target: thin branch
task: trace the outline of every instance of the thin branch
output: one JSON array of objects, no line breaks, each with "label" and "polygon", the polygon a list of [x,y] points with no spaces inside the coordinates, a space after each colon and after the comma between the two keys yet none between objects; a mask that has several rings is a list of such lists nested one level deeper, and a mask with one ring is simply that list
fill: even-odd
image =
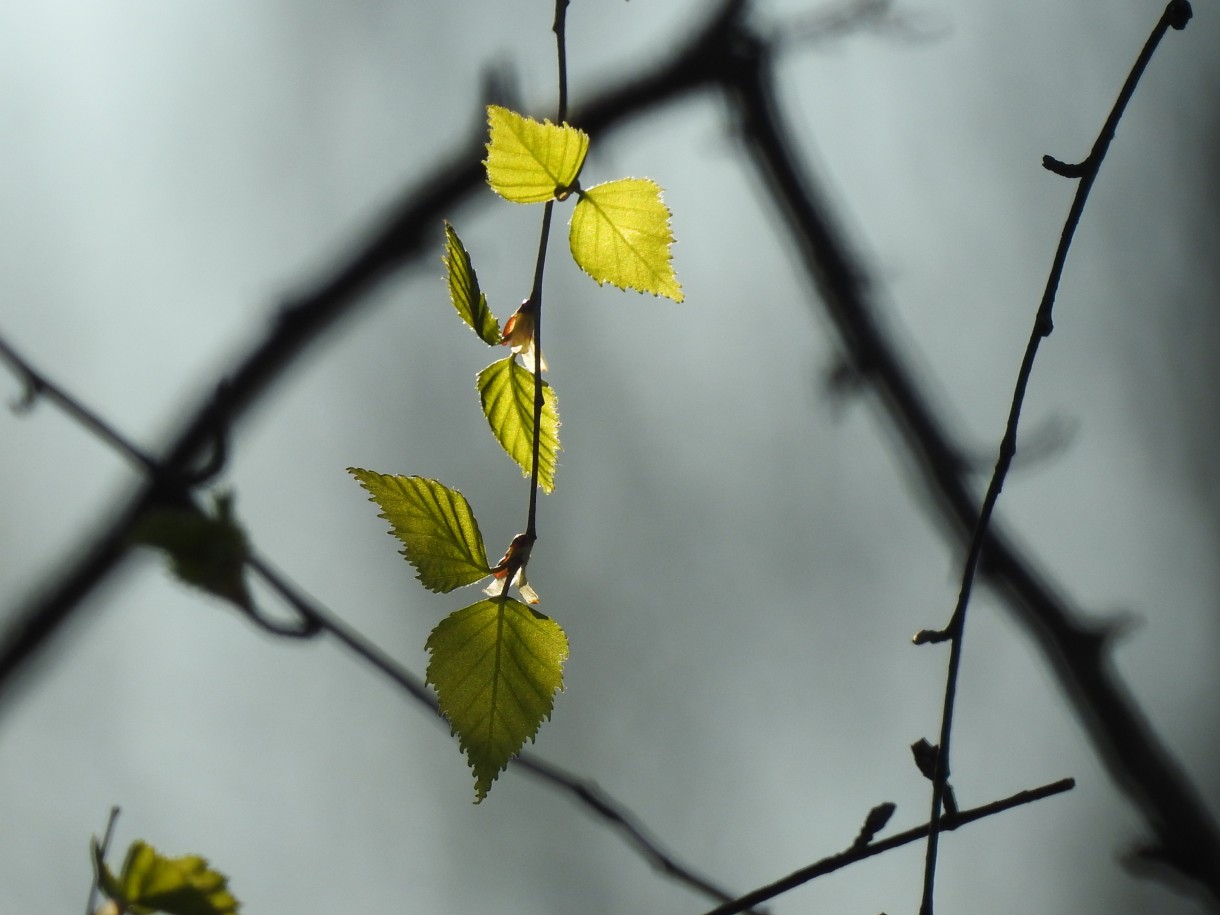
[{"label": "thin branch", "polygon": [[[554,200],[547,200],[544,207],[533,282],[528,303],[532,316],[534,393],[532,427],[530,488],[526,534],[531,545],[537,540],[537,508],[538,500],[541,421],[544,405],[544,383],[542,377],[542,337],[541,333],[544,273],[554,204]],[[553,31],[556,36],[559,96],[556,122],[562,124],[566,117],[567,103],[566,22],[568,0],[556,0]]]},{"label": "thin branch", "polygon": [[566,52],[566,18],[569,0],[556,0],[555,15],[552,29],[556,37],[558,74],[558,104],[557,123],[561,123],[566,119],[568,103],[568,86]]},{"label": "thin branch", "polygon": [[[554,200],[547,200],[544,207],[534,277],[529,301],[533,322],[533,359],[534,391],[532,427],[530,486],[526,534],[531,545],[537,540],[537,507],[538,501],[541,422],[544,405],[544,383],[542,377],[542,312],[545,263],[554,205]],[[559,99],[556,122],[562,124],[566,117],[567,107],[566,16],[569,0],[555,0],[553,31],[556,37]]]},{"label": "thin branch", "polygon": [[323,631],[322,621],[308,609],[302,609],[298,600],[299,595],[295,588],[266,561],[251,550],[246,557],[246,564],[249,569],[255,572],[297,612],[300,621],[293,623],[283,623],[259,612],[253,604],[248,608],[244,608],[247,617],[264,631],[273,636],[289,639],[307,639],[315,637]]},{"label": "thin branch", "polygon": [[82,404],[78,399],[68,396],[65,391],[38,370],[16,350],[0,332],[0,359],[8,363],[27,389],[26,398],[18,405],[22,408],[30,407],[41,397],[47,397],[78,423],[142,470],[154,476],[160,469],[158,463],[141,449],[119,433],[96,413]]},{"label": "thin branch", "polygon": [[[847,350],[855,373],[872,384],[914,462],[929,501],[951,534],[964,544],[972,534],[980,509],[949,433],[879,323],[861,267],[831,220],[812,179],[792,151],[787,128],[777,107],[770,47],[742,30],[722,71],[730,104],[740,119],[748,150],[776,209],[787,222],[789,236]],[[1120,789],[1136,804],[1177,868],[1220,901],[1220,834],[1199,794],[1161,743],[1108,662],[1105,629],[1084,624],[1031,561],[993,524],[985,536],[979,570],[1031,632],[1097,747],[1099,756]]]},{"label": "thin branch", "polygon": [[[1042,340],[1049,336],[1053,328],[1053,307],[1069,249],[1092,187],[1120,119],[1149,60],[1172,23],[1182,19],[1181,7],[1185,5],[1189,19],[1189,7],[1180,0],[1171,0],[1152,32],[1125,83],[1088,159],[1079,166],[1079,185],[1065,224],[1019,370],[997,461],[971,537],[957,602],[947,630],[951,642],[932,795],[930,819],[934,826],[939,820],[950,767],[950,750],[957,686],[964,643],[965,625],[973,584],[991,519],[1017,449],[1018,426],[1034,363]],[[921,908],[921,915],[933,915],[939,829],[933,828],[928,834]]]},{"label": "thin branch", "polygon": [[[709,897],[728,902],[736,898],[714,882],[692,873],[690,869],[676,860],[672,855],[662,850],[657,840],[650,837],[645,827],[625,808],[615,803],[594,783],[579,778],[538,758],[523,755],[516,761],[516,766],[525,768],[534,775],[571,794],[586,807],[595,810],[600,817],[616,828],[635,849],[659,871]],[[743,911],[763,915],[764,911],[755,906]]]},{"label": "thin branch", "polygon": [[[927,823],[885,839],[861,846],[854,844],[844,852],[822,859],[783,878],[749,893],[732,902],[709,911],[704,915],[734,915],[820,877],[880,854],[925,838],[933,829],[932,824]],[[944,817],[935,828],[940,832],[952,831],[963,825],[1048,797],[1071,790],[1075,785],[1074,779],[1067,778],[965,811],[952,818]]]},{"label": "thin branch", "polygon": [[534,391],[532,427],[530,490],[529,496],[526,535],[531,546],[537,539],[537,510],[539,486],[539,470],[541,427],[544,398],[542,371],[542,337],[541,333],[543,296],[542,292],[546,253],[548,245],[554,204],[554,200],[547,200],[544,206],[533,284],[527,306],[531,313],[533,328],[533,370]]}]

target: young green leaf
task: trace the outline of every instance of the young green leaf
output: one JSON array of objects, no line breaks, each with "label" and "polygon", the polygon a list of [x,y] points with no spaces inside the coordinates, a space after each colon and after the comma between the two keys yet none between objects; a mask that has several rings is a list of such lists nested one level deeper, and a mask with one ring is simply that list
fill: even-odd
[{"label": "young green leaf", "polygon": [[498,322],[488,307],[486,296],[481,290],[468,253],[451,225],[445,222],[446,250],[443,259],[446,268],[451,301],[461,318],[489,345],[498,345],[501,341],[501,332]]},{"label": "young green leaf", "polygon": [[633,289],[682,301],[684,296],[672,267],[670,249],[674,241],[669,223],[670,212],[662,199],[660,187],[649,179],[624,179],[601,184],[581,192],[570,221],[570,246],[573,257],[579,266],[601,285],[607,282],[621,289]]},{"label": "young green leaf", "polygon": [[449,615],[431,632],[426,647],[431,656],[426,679],[436,688],[440,707],[460,741],[476,779],[476,803],[486,796],[494,780],[552,711],[554,693],[562,687],[562,664],[568,655],[568,642],[560,625],[511,598],[499,597],[481,601]]},{"label": "young green leaf", "polygon": [[541,122],[528,118],[502,107],[492,105],[487,107],[489,130],[488,155],[485,164],[488,182],[494,191],[511,202],[534,203],[555,199],[557,189],[569,188],[575,181],[583,164],[589,143],[589,135],[567,124],[557,126],[548,121]]},{"label": "young green leaf", "polygon": [[240,905],[227,888],[227,877],[210,868],[204,858],[193,855],[176,858],[163,857],[144,841],[136,841],[130,846],[120,873],[117,877],[103,863],[98,842],[94,839],[92,845],[99,886],[118,906],[121,911],[139,915],[161,912],[171,915],[236,915]]},{"label": "young green leaf", "polygon": [[[514,355],[487,366],[479,375],[477,383],[485,415],[495,436],[508,455],[521,467],[524,476],[530,477],[532,459],[535,380],[533,374],[518,363]],[[559,421],[556,396],[550,385],[544,381],[539,456],[539,484],[545,493],[553,491],[558,452],[560,448],[558,435]]]},{"label": "young green leaf", "polygon": [[137,524],[134,534],[135,542],[165,551],[170,561],[171,571],[182,581],[249,610],[252,602],[243,576],[249,551],[246,536],[233,517],[231,495],[215,496],[215,515],[209,515],[193,505],[153,508]]},{"label": "young green leaf", "polygon": [[402,554],[415,568],[420,582],[431,591],[448,592],[491,574],[478,524],[465,497],[460,493],[436,481],[419,477],[393,476],[356,468],[347,468],[382,510],[380,517],[390,522],[392,534],[404,544]]}]

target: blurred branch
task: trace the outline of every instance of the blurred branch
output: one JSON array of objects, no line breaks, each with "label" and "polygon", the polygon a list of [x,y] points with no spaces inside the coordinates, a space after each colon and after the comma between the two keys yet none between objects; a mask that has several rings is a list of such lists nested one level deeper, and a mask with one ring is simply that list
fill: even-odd
[{"label": "blurred branch", "polygon": [[[846,851],[820,860],[785,877],[729,903],[708,911],[705,915],[735,915],[810,881],[866,859],[927,837],[931,830],[931,824],[927,823],[886,839],[862,845],[855,843]],[[963,825],[1025,804],[1068,791],[1075,787],[1074,779],[1067,778],[1041,787],[1020,792],[1009,797],[961,812],[954,817],[943,817],[937,827],[938,832],[952,831]]]},{"label": "blurred branch", "polygon": [[[799,165],[776,101],[772,49],[763,40],[743,34],[734,45],[735,59],[725,67],[726,89],[740,121],[748,150],[774,205],[786,221],[789,236],[847,350],[855,373],[872,383],[915,464],[931,505],[959,543],[968,544],[980,511],[948,432],[879,323],[862,270],[832,221],[810,174]],[[1176,867],[1220,902],[1220,834],[1200,796],[1163,746],[1109,664],[1106,628],[1086,625],[1000,528],[992,526],[983,541],[979,570],[1030,631],[1056,673],[1068,699],[1090,732],[1100,757],[1117,784],[1135,803]]]},{"label": "blurred branch", "polygon": [[116,431],[98,415],[41,373],[16,350],[4,336],[0,333],[0,360],[6,362],[26,387],[26,393],[22,400],[13,406],[17,409],[26,410],[34,407],[39,399],[46,397],[83,427],[148,474],[156,476],[161,472],[158,463],[138,447]]}]

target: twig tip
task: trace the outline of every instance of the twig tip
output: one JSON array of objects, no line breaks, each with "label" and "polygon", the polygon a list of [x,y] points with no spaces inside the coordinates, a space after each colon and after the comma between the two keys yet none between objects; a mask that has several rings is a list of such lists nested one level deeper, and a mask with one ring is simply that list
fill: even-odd
[{"label": "twig tip", "polygon": [[915,645],[934,644],[949,641],[952,637],[948,630],[934,630],[924,629],[916,632],[912,639],[912,643]]},{"label": "twig tip", "polygon": [[1067,163],[1050,155],[1043,155],[1042,162],[1043,168],[1065,178],[1074,178],[1078,179],[1084,176],[1089,166],[1089,160],[1087,159],[1079,163]]},{"label": "twig tip", "polygon": [[1173,0],[1168,9],[1169,23],[1170,27],[1176,30],[1183,30],[1191,19],[1193,14],[1192,8],[1188,0]]}]

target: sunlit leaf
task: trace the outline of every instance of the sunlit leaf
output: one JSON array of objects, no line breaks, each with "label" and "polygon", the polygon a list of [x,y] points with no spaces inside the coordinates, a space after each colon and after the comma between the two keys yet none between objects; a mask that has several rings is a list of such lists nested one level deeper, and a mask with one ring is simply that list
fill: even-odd
[{"label": "sunlit leaf", "polygon": [[490,345],[498,345],[501,341],[501,334],[498,322],[488,307],[486,297],[481,291],[468,253],[451,225],[445,222],[446,250],[443,258],[446,268],[451,301],[463,321],[474,330],[482,340]]},{"label": "sunlit leaf", "polygon": [[214,515],[208,515],[194,505],[157,507],[148,511],[136,526],[133,537],[137,543],[162,550],[168,555],[172,573],[185,583],[202,589],[248,610],[252,606],[245,580],[245,563],[249,553],[246,536],[233,517],[231,495],[216,495]]},{"label": "sunlit leaf", "polygon": [[94,839],[93,851],[101,889],[125,911],[137,915],[161,912],[171,915],[235,915],[239,909],[239,903],[228,890],[226,876],[208,867],[208,863],[203,857],[192,855],[176,858],[162,856],[144,841],[136,841],[130,846],[120,874],[116,877],[102,862],[99,847]]},{"label": "sunlit leaf", "polygon": [[426,679],[437,689],[440,710],[447,717],[476,777],[476,802],[483,800],[499,773],[552,712],[554,693],[562,687],[562,665],[568,654],[568,642],[560,625],[510,597],[484,600],[451,614],[432,631],[426,646],[430,656]]},{"label": "sunlit leaf", "polygon": [[[517,463],[526,477],[530,476],[532,459],[535,376],[519,364],[515,357],[511,356],[490,365],[479,374],[477,383],[485,415],[495,436],[508,455]],[[544,381],[539,454],[539,484],[545,493],[553,491],[558,452],[560,447],[558,435],[559,422],[556,397],[550,385]]]},{"label": "sunlit leaf", "polygon": [[488,156],[485,162],[488,182],[494,191],[510,201],[521,203],[543,202],[555,198],[557,189],[570,187],[575,181],[583,164],[589,143],[589,135],[569,125],[554,125],[549,121],[539,122],[502,107],[492,105],[487,108],[489,128]]},{"label": "sunlit leaf", "polygon": [[404,544],[402,554],[416,569],[418,579],[427,589],[438,592],[448,592],[479,580],[491,573],[477,522],[465,497],[460,493],[434,480],[410,476],[391,476],[356,468],[347,468],[382,510],[380,517],[390,522],[392,534]]},{"label": "sunlit leaf", "polygon": [[581,192],[570,221],[570,246],[573,257],[579,266],[600,284],[608,283],[623,289],[633,289],[682,301],[684,296],[672,267],[670,247],[674,241],[669,223],[670,213],[662,198],[660,187],[649,179],[624,179],[601,184]]}]

